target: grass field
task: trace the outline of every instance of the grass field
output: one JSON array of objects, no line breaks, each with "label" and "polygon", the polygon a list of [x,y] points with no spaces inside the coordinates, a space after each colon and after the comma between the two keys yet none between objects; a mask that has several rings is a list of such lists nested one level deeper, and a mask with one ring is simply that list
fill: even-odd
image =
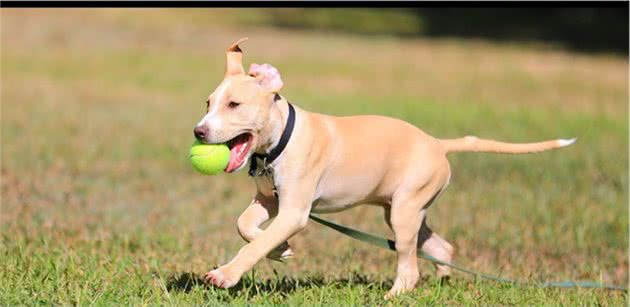
[{"label": "grass field", "polygon": [[[380,305],[395,275],[395,254],[359,243],[313,223],[290,241],[297,256],[284,265],[264,259],[231,291],[203,287],[198,280],[208,270],[229,260],[244,243],[236,232],[236,218],[248,204],[255,188],[245,172],[208,178],[195,173],[186,158],[193,127],[204,113],[204,100],[222,79],[225,47],[233,40],[247,35],[251,39],[243,45],[246,64],[269,62],[279,68],[285,82],[284,96],[304,109],[331,114],[381,114],[405,119],[438,138],[472,135],[509,141],[530,141],[579,136],[576,146],[535,155],[451,154],[453,176],[448,190],[430,210],[428,224],[456,247],[455,262],[478,271],[533,281],[590,280],[626,285],[628,280],[628,63],[624,56],[576,54],[537,44],[498,44],[467,40],[404,40],[383,36],[359,36],[274,29],[241,22],[251,12],[164,10],[33,10],[1,9],[2,191],[0,261],[0,305],[92,304],[97,305],[190,305],[195,304]],[[420,260],[422,279],[417,290],[388,303],[396,305],[430,304],[443,305],[626,305],[627,293],[580,289],[543,289],[496,284],[456,273],[449,285],[439,285],[428,262]],[[361,207],[326,217],[369,232],[391,237],[377,207]]]}]

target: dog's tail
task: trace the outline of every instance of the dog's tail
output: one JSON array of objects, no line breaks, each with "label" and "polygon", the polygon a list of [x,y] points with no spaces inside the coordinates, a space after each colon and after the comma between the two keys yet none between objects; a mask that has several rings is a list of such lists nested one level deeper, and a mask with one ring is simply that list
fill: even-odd
[{"label": "dog's tail", "polygon": [[577,138],[567,139],[561,139],[532,143],[510,143],[500,142],[492,140],[482,139],[472,136],[466,136],[466,137],[455,139],[440,139],[439,141],[447,152],[487,152],[511,154],[520,154],[541,152],[547,150],[569,146],[575,142]]}]

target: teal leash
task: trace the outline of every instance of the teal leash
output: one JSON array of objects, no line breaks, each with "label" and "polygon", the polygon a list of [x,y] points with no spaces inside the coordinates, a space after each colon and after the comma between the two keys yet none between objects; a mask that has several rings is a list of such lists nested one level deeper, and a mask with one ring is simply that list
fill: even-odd
[{"label": "teal leash", "polygon": [[[417,255],[425,259],[438,264],[447,266],[459,271],[478,277],[498,282],[525,286],[528,285],[535,285],[544,288],[595,288],[622,291],[629,291],[626,287],[614,285],[607,285],[589,281],[565,281],[538,283],[531,283],[505,278],[495,276],[487,274],[475,272],[459,266],[441,261],[419,250]],[[391,240],[386,239],[357,230],[328,221],[320,218],[310,213],[311,219],[318,223],[333,229],[354,239],[380,247],[395,251],[395,242]]]}]

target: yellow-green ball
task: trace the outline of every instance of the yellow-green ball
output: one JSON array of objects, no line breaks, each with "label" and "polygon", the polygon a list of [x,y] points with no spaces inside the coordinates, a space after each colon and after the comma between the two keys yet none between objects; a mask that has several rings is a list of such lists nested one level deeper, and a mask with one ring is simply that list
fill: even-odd
[{"label": "yellow-green ball", "polygon": [[223,144],[203,144],[198,141],[196,141],[191,145],[189,158],[194,169],[203,174],[208,175],[215,175],[224,171],[227,166],[230,159],[230,151],[227,145]]}]

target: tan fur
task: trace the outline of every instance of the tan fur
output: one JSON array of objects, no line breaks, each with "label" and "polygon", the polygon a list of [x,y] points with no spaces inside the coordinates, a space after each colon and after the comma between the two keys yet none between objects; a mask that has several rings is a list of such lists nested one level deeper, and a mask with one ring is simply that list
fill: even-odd
[{"label": "tan fur", "polygon": [[[294,131],[288,145],[271,166],[274,171],[273,178],[255,177],[258,190],[251,204],[238,219],[239,234],[248,242],[230,262],[206,274],[206,280],[214,285],[227,288],[232,286],[263,257],[281,260],[294,254],[286,240],[306,226],[310,212],[334,212],[362,204],[375,204],[385,207],[386,221],[394,232],[398,256],[397,277],[386,298],[413,289],[419,278],[416,254],[416,247],[441,261],[450,262],[453,254],[453,247],[441,237],[430,230],[426,223],[426,210],[434,199],[446,188],[450,178],[450,167],[445,154],[457,151],[486,151],[506,153],[536,152],[568,145],[570,141],[565,140],[528,144],[511,144],[468,137],[452,140],[439,140],[428,135],[409,123],[397,119],[381,116],[358,116],[338,117],[308,112],[296,106],[296,118]],[[241,51],[236,42],[228,50],[228,61],[225,80],[209,98],[210,102],[209,112],[197,126],[208,126],[211,133],[202,141],[210,143],[223,143],[244,131],[253,134],[253,146],[248,154],[269,152],[277,144],[288,118],[288,102],[283,98],[275,102],[273,98],[282,85],[278,75],[273,83],[257,75],[249,76],[242,74]],[[238,110],[231,110],[225,106],[233,99],[242,103]],[[438,275],[444,277],[450,274],[449,267],[437,266]],[[261,223],[275,217],[274,221],[264,230],[260,228]],[[277,187],[278,198],[273,197],[273,184]]]},{"label": "tan fur", "polygon": [[440,140],[440,141],[447,152],[462,152],[466,151],[471,152],[488,152],[512,154],[518,154],[542,152],[543,151],[563,147],[557,140],[543,141],[545,142],[515,144],[511,143],[500,142],[492,140],[480,139],[473,136],[468,136],[463,138]]}]

